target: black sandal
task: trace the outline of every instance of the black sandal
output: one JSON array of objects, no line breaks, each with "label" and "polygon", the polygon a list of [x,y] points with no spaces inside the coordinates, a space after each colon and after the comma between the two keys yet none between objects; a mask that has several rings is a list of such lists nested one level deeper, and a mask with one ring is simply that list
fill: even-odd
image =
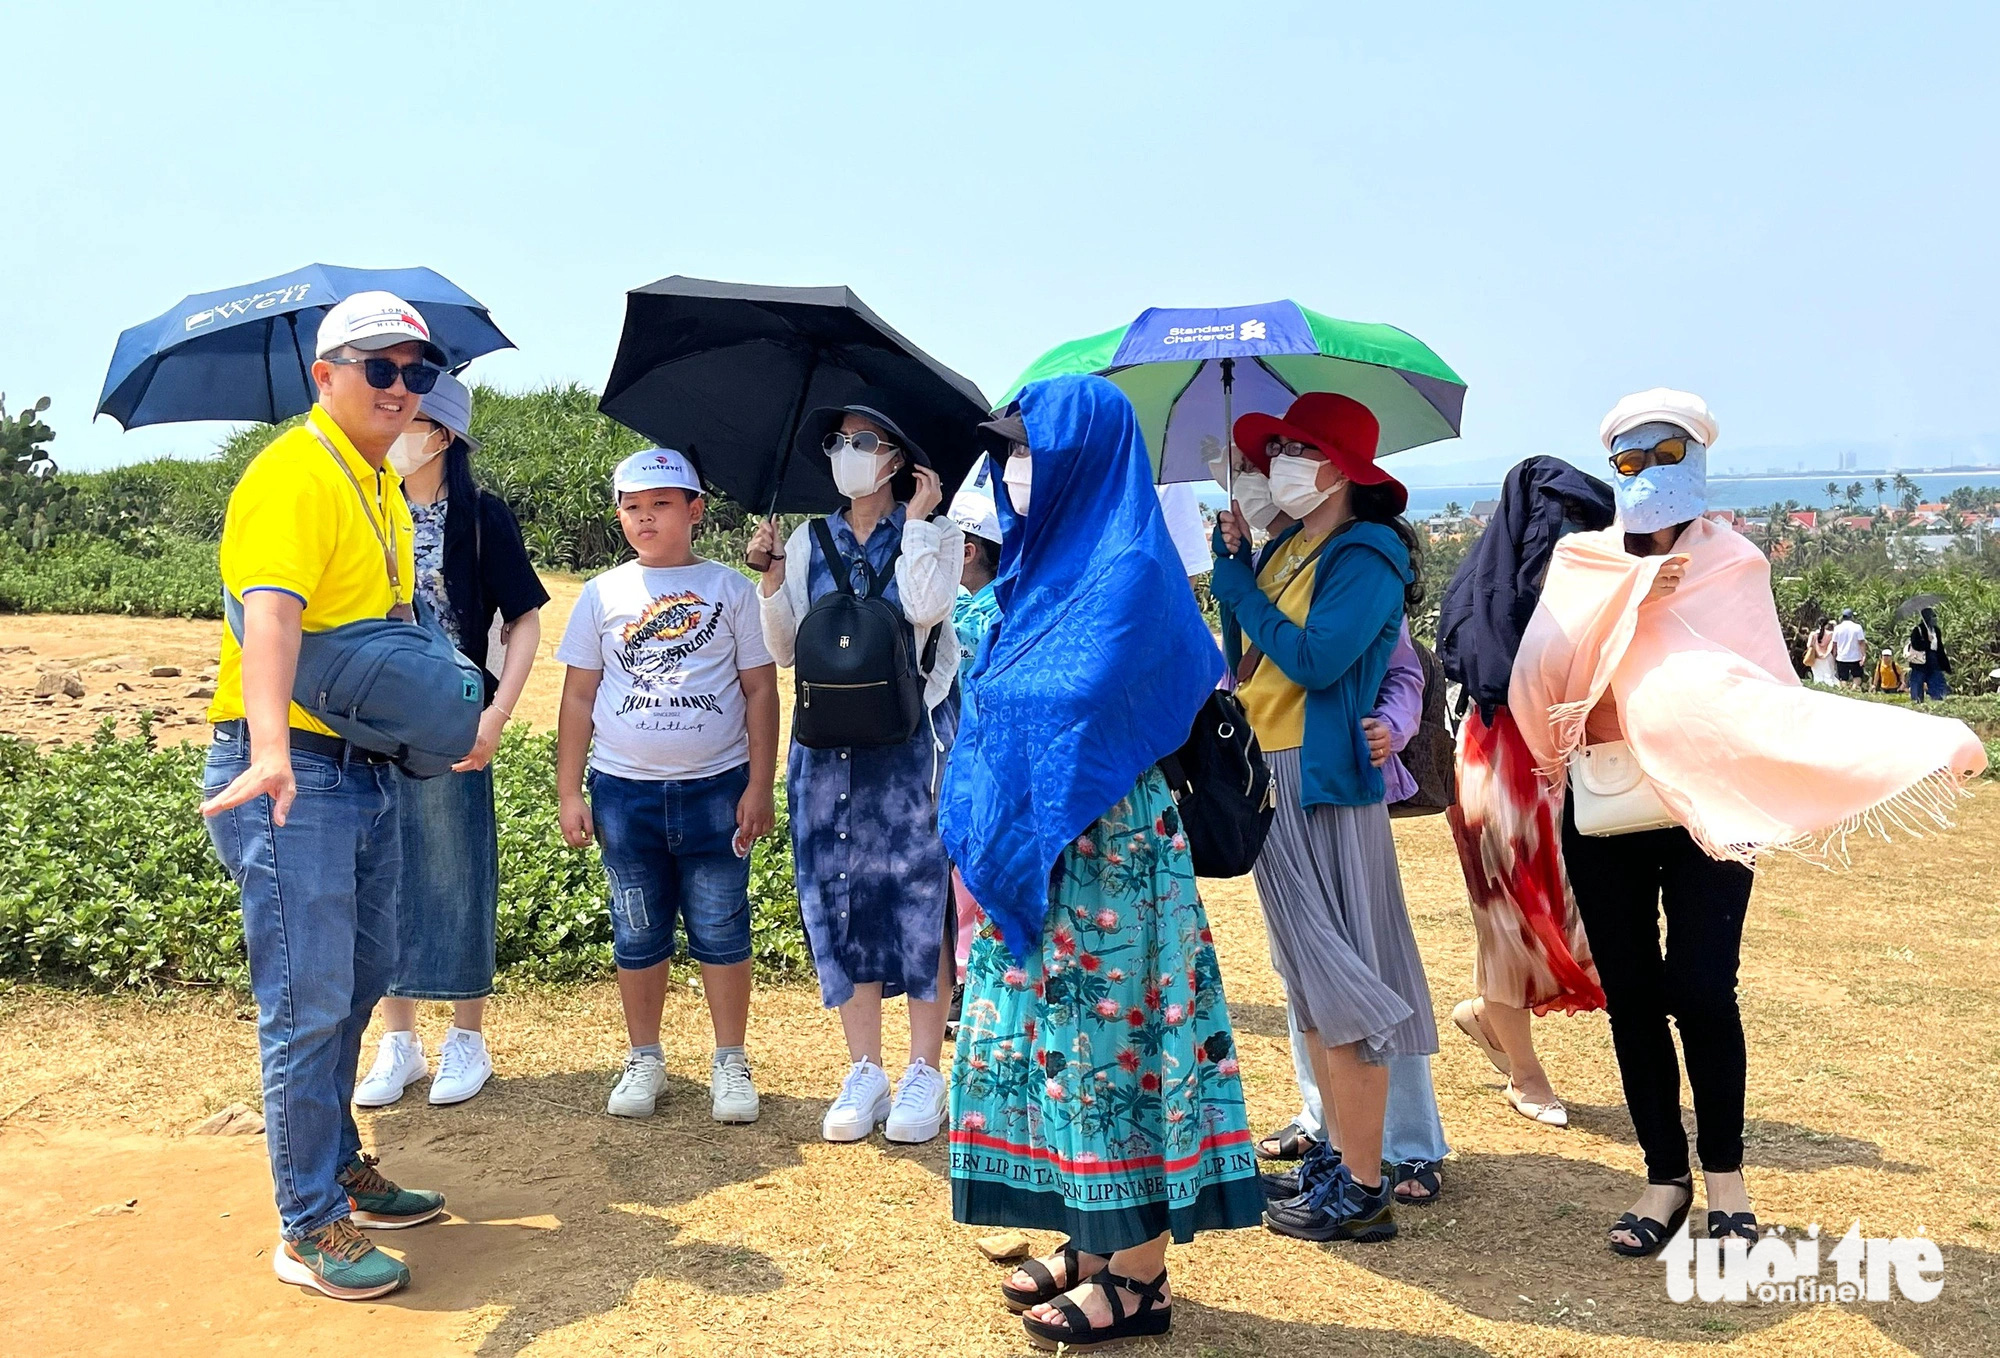
[{"label": "black sandal", "polygon": [[[1054,1325],[1024,1315],[1023,1322],[1031,1345],[1048,1351],[1087,1352],[1133,1339],[1167,1335],[1171,1326],[1171,1308],[1162,1291],[1168,1275],[1165,1270],[1148,1284],[1112,1273],[1108,1266],[1086,1281],[1104,1291],[1113,1318],[1108,1326],[1092,1326],[1079,1305],[1060,1295],[1050,1303],[1064,1316],[1065,1325]],[[1121,1288],[1139,1298],[1138,1308],[1127,1316],[1120,1294]]]},{"label": "black sandal", "polygon": [[1389,1166],[1392,1191],[1405,1183],[1414,1183],[1425,1192],[1420,1196],[1412,1196],[1395,1193],[1396,1205],[1428,1206],[1441,1196],[1442,1186],[1440,1174],[1441,1162],[1428,1160],[1408,1160]]},{"label": "black sandal", "polygon": [[1054,1299],[1080,1283],[1079,1253],[1070,1241],[1065,1241],[1058,1252],[1065,1266],[1065,1282],[1058,1285],[1047,1265],[1039,1258],[1032,1258],[1017,1266],[1018,1271],[1025,1273],[1037,1282],[1034,1290],[1019,1290],[1006,1281],[1000,1285],[1008,1310],[1017,1314]]},{"label": "black sandal", "polygon": [[1711,1209],[1707,1215],[1707,1234],[1712,1239],[1721,1240],[1733,1236],[1754,1245],[1759,1239],[1758,1221],[1753,1211],[1745,1211],[1733,1214]]},{"label": "black sandal", "polygon": [[1661,1182],[1660,1186],[1674,1186],[1686,1190],[1687,1198],[1664,1224],[1651,1218],[1642,1218],[1631,1212],[1624,1213],[1610,1230],[1614,1232],[1625,1231],[1633,1235],[1639,1242],[1635,1247],[1614,1239],[1606,1239],[1613,1253],[1630,1258],[1646,1258],[1659,1251],[1685,1222],[1691,1210],[1693,1198],[1692,1175],[1679,1179]]},{"label": "black sandal", "polygon": [[[1320,1144],[1320,1139],[1309,1135],[1294,1121],[1274,1133],[1259,1139],[1254,1148],[1255,1158],[1265,1161],[1287,1162],[1300,1160],[1311,1146]],[[1265,1143],[1275,1141],[1278,1145],[1277,1153],[1268,1153],[1265,1148]]]}]

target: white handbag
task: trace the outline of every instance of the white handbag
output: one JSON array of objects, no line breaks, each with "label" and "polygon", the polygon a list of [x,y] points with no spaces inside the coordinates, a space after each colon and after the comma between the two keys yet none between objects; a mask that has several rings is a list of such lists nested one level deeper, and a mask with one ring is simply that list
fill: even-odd
[{"label": "white handbag", "polygon": [[1676,825],[1625,740],[1581,746],[1570,755],[1570,790],[1572,813],[1579,833],[1603,838]]}]

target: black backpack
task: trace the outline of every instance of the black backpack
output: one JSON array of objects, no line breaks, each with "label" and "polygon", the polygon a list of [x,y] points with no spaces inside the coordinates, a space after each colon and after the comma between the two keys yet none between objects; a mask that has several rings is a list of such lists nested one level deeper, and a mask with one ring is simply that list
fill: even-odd
[{"label": "black backpack", "polygon": [[1276,813],[1273,781],[1256,737],[1236,696],[1219,690],[1206,697],[1184,746],[1158,763],[1178,807],[1197,877],[1236,878],[1252,870]]},{"label": "black backpack", "polygon": [[913,656],[912,632],[900,610],[883,597],[901,549],[899,543],[880,575],[864,558],[859,563],[869,574],[866,594],[855,592],[850,563],[841,555],[826,520],[814,519],[810,528],[837,587],[813,603],[799,626],[796,643],[794,736],[802,746],[817,749],[897,746],[909,741],[923,722],[925,679]]},{"label": "black backpack", "polygon": [[1444,675],[1438,659],[1430,649],[1413,637],[1412,642],[1423,672],[1424,693],[1418,729],[1399,756],[1405,768],[1417,783],[1417,792],[1405,800],[1389,805],[1389,816],[1396,818],[1438,814],[1447,810],[1456,799],[1455,744],[1446,709]]}]

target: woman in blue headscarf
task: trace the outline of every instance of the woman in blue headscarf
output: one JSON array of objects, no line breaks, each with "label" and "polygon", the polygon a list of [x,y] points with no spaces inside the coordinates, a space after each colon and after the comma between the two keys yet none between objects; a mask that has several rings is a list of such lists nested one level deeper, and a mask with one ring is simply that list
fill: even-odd
[{"label": "woman in blue headscarf", "polygon": [[1056,1255],[1027,1263],[1002,1289],[1040,1348],[1166,1333],[1170,1322],[1165,1260],[1168,1237],[1185,1243],[1197,1230],[1255,1226],[1263,1210],[1233,1040],[1214,950],[1178,814],[1155,762],[1179,747],[1224,668],[1162,518],[1137,420],[1126,397],[1101,377],[1062,377],[1024,388],[1018,416],[994,424],[1013,444],[998,505],[1004,537],[996,589],[999,617],[966,679],[973,700],[947,767],[940,814],[945,845],[983,914],[971,954],[951,1085],[953,1210],[960,1222],[1065,1231],[1069,1239]]}]

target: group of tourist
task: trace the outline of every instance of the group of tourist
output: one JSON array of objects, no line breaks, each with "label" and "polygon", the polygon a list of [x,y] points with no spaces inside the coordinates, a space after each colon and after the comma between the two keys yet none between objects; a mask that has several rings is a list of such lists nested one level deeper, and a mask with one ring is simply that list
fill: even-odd
[{"label": "group of tourist", "polygon": [[1802,664],[1813,682],[1826,687],[1842,686],[1875,693],[1901,693],[1906,687],[1912,703],[1943,699],[1949,695],[1947,676],[1953,669],[1934,606],[1914,599],[1916,620],[1900,651],[1882,647],[1876,660],[1869,663],[1866,630],[1851,607],[1843,609],[1839,622],[1826,618],[1805,637]]},{"label": "group of tourist", "polygon": [[[606,1112],[648,1116],[667,1084],[659,1033],[668,963],[684,930],[714,1025],[710,1113],[727,1124],[759,1116],[749,1053],[749,851],[773,826],[780,664],[799,684],[785,775],[801,914],[824,1005],[838,1013],[850,1063],[822,1122],[826,1140],[924,1142],[947,1130],[957,1220],[1062,1232],[1061,1247],[1012,1273],[1000,1295],[1043,1348],[1161,1334],[1171,1325],[1168,1242],[1253,1224],[1307,1241],[1392,1239],[1398,1208],[1438,1199],[1448,1150],[1430,1077],[1438,1025],[1400,880],[1389,808],[1417,790],[1401,758],[1442,682],[1410,636],[1422,551],[1364,403],[1325,392],[1238,421],[1208,562],[1176,542],[1130,402],[1104,378],[1036,381],[983,430],[990,454],[953,500],[894,410],[856,404],[807,414],[795,456],[824,455],[843,505],[782,539],[767,522],[749,544],[759,581],[693,554],[706,503],[695,467],[666,448],[626,458],[608,488],[633,559],[588,581],[563,633],[557,796],[564,839],[601,847],[629,1049]],[[1757,1235],[1742,1171],[1746,1046],[1735,995],[1738,947],[1759,853],[1825,850],[1842,827],[1945,804],[1984,756],[1961,724],[1801,691],[1787,658],[1761,554],[1701,515],[1715,421],[1698,397],[1659,389],[1622,400],[1602,424],[1610,484],[1548,457],[1510,472],[1498,514],[1442,602],[1438,658],[1465,696],[1452,823],[1474,911],[1477,991],[1451,1018],[1494,1063],[1521,1115],[1560,1128],[1567,1114],[1533,1050],[1532,1015],[1605,1008],[1650,1183],[1607,1238],[1618,1253],[1650,1254],[1680,1227],[1695,1197],[1678,1096],[1685,1055],[1712,1237]],[[436,1218],[442,1197],[396,1186],[363,1151],[349,1104],[388,1104],[429,1071],[413,1022],[418,999],[454,1005],[430,1100],[469,1099],[491,1072],[479,1015],[493,975],[494,830],[489,759],[531,665],[544,601],[507,508],[472,482],[469,404],[412,308],[363,296],[333,308],[319,335],[314,413],[252,462],[230,502],[221,571],[246,616],[241,641],[225,636],[204,802],[217,851],[242,888],[282,1237],[279,1276],[339,1297],[381,1296],[409,1274],[362,1233]],[[1202,838],[1164,772],[1220,689],[1249,722],[1275,801],[1253,871],[1290,1024],[1301,1115],[1257,1141],[1190,840]],[[302,635],[405,609],[487,669],[478,743],[452,773],[416,782],[287,700]],[[904,998],[909,1059],[894,1079],[884,1062],[883,1002]],[[1204,565],[1229,630],[1219,647],[1188,580]],[[369,1076],[354,1084],[363,1032],[380,999],[385,1033]],[[943,1052],[955,980],[962,979],[955,1052]]]}]

